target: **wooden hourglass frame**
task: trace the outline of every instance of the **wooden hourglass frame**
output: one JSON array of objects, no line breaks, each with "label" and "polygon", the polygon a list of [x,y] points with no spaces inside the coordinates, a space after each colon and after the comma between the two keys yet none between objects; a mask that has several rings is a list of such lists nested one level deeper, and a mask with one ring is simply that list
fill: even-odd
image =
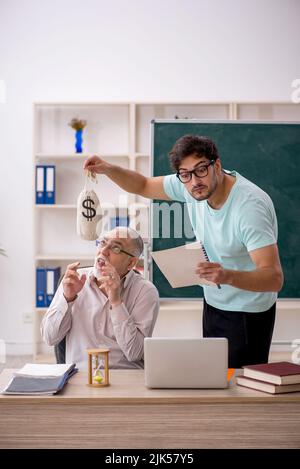
[{"label": "wooden hourglass frame", "polygon": [[[87,349],[88,357],[88,386],[100,387],[107,386],[109,385],[109,358],[108,360],[109,350],[107,349]],[[102,361],[104,364],[104,368],[100,368],[100,364]]]}]

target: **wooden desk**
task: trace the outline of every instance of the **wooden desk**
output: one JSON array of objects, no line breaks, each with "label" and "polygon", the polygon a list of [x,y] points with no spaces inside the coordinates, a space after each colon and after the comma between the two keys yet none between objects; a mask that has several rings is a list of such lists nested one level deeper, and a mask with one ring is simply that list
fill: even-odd
[{"label": "wooden desk", "polygon": [[[300,393],[281,394],[275,396],[236,386],[233,382],[227,390],[151,390],[144,387],[144,374],[142,370],[112,370],[110,374],[111,387],[98,389],[86,386],[87,374],[82,372],[72,377],[63,392],[55,396],[8,396],[0,395],[0,448],[7,448],[255,448],[300,448]],[[0,389],[10,380],[12,370],[4,370],[0,377]]]}]

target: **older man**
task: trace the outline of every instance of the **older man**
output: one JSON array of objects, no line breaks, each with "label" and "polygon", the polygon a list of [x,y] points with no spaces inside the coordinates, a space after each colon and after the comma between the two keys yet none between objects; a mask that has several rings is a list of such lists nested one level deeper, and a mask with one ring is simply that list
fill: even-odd
[{"label": "older man", "polygon": [[41,328],[42,336],[48,345],[57,345],[66,335],[66,362],[75,362],[80,368],[87,367],[87,356],[86,349],[104,346],[110,348],[110,368],[143,368],[144,337],[152,335],[159,308],[159,298],[156,287],[133,270],[143,250],[143,242],[139,234],[130,228],[118,227],[99,240],[94,267],[82,269],[78,272],[80,262],[73,263],[68,266],[62,281],[42,322]]}]

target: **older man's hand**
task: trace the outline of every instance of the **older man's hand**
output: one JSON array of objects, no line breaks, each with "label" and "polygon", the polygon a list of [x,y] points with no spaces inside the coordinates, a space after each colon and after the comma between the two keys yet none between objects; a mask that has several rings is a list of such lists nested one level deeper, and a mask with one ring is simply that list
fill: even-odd
[{"label": "older man's hand", "polygon": [[77,295],[82,289],[85,283],[86,279],[86,275],[84,274],[81,276],[78,274],[77,269],[81,263],[79,262],[68,265],[62,281],[64,294],[66,301],[70,302],[76,299]]},{"label": "older man's hand", "polygon": [[107,259],[104,264],[101,268],[101,273],[103,276],[103,281],[102,285],[104,286],[106,292],[111,306],[117,306],[122,303],[120,294],[121,290],[121,280],[119,275],[117,271]]}]

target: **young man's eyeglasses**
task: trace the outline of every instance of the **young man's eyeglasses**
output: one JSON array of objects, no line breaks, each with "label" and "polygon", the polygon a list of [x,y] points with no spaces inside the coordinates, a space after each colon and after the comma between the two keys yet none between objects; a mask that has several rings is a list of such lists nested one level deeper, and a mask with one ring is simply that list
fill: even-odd
[{"label": "young man's eyeglasses", "polygon": [[117,244],[112,242],[113,243],[108,243],[108,242],[105,238],[101,238],[103,239],[96,240],[96,246],[101,248],[103,249],[106,247],[115,254],[118,254],[123,253],[128,255],[131,257],[137,257],[132,254],[124,250]]},{"label": "young man's eyeglasses", "polygon": [[179,170],[176,174],[177,178],[183,183],[187,183],[191,181],[193,173],[196,177],[201,178],[206,177],[208,174],[208,170],[209,166],[214,164],[215,162],[216,161],[212,160],[207,164],[196,167],[194,170],[189,171],[187,170]]}]

